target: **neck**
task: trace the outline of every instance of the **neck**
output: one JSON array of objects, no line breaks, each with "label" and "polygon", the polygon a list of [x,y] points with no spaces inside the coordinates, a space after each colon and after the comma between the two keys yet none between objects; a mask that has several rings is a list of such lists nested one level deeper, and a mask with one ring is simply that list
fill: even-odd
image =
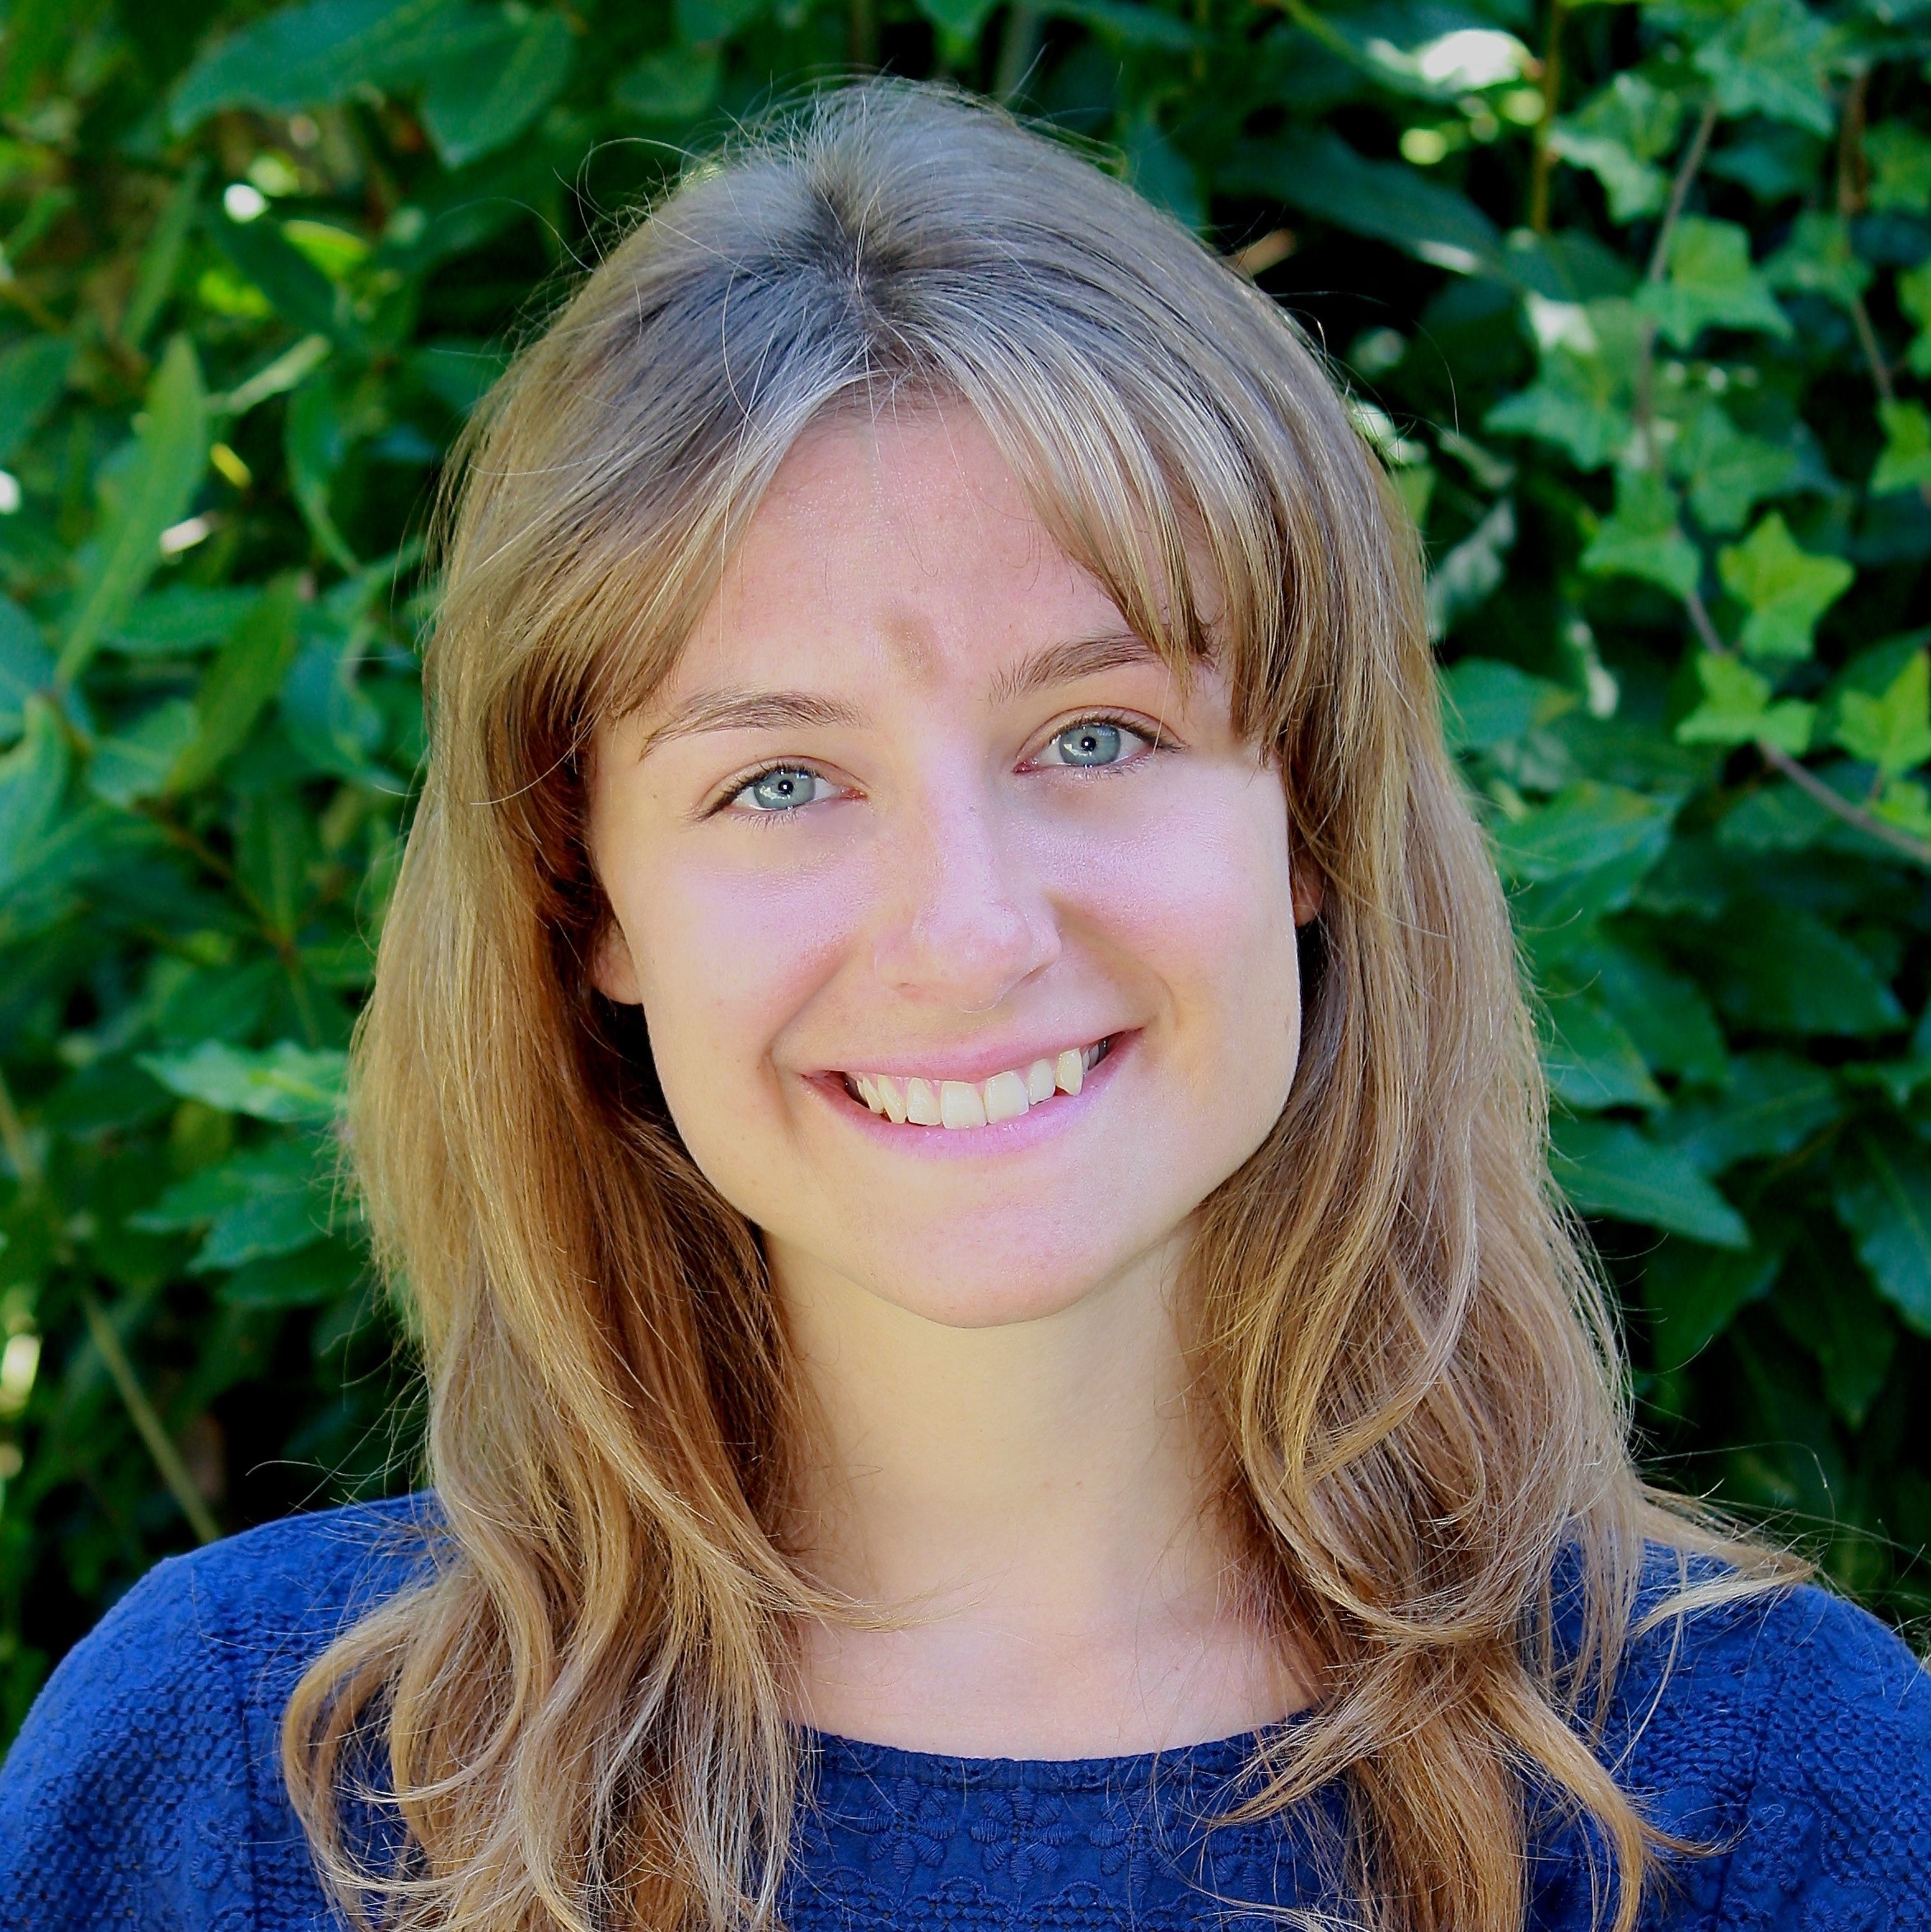
[{"label": "neck", "polygon": [[1187,1391],[1190,1376],[1171,1309],[1181,1245],[1056,1312],[999,1327],[961,1328],[936,1322],[785,1254],[772,1256],[817,1427],[800,1500],[808,1564],[820,1583],[881,1616],[808,1633],[803,1659],[802,1714],[826,1729],[915,1748],[1058,1757],[1160,1747],[1249,1728],[1296,1703],[1246,1615]]}]

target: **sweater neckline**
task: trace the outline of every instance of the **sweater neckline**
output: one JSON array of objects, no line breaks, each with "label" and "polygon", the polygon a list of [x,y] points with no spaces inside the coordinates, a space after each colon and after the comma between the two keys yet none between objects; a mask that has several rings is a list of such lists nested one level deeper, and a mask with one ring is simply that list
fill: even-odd
[{"label": "sweater neckline", "polygon": [[1232,1736],[1129,1754],[1068,1758],[1029,1758],[1005,1756],[979,1757],[926,1751],[856,1739],[809,1726],[798,1727],[808,1757],[821,1779],[900,1782],[928,1787],[1064,1792],[1101,1791],[1175,1780],[1225,1781],[1252,1766],[1264,1749],[1307,1721],[1311,1713],[1305,1710]]}]

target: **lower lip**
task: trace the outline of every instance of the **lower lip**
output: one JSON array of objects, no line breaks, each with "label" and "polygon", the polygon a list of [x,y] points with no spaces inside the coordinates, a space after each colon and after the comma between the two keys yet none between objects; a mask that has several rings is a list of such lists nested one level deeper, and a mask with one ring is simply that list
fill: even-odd
[{"label": "lower lip", "polygon": [[1114,1035],[1106,1056],[1085,1073],[1078,1095],[1056,1092],[1053,1097],[1032,1106],[1022,1116],[974,1129],[950,1129],[893,1123],[885,1116],[874,1114],[847,1091],[840,1075],[815,1076],[807,1081],[854,1125],[877,1139],[881,1144],[921,1156],[960,1158],[1001,1156],[1026,1149],[1058,1132],[1073,1127],[1109,1088],[1120,1066],[1138,1042],[1137,1031]]}]

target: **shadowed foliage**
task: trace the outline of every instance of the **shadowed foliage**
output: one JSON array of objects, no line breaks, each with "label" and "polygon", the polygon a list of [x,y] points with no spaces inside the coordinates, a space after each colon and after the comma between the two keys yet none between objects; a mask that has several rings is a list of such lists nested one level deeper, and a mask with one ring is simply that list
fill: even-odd
[{"label": "shadowed foliage", "polygon": [[1931,6],[1924,0],[1680,0],[1571,6],[1562,0],[320,0],[271,8],[190,0],[10,0],[0,44],[0,1737],[8,1736],[54,1659],[159,1555],[286,1511],[409,1485],[417,1465],[406,1322],[369,1278],[358,1213],[334,1182],[341,1074],[422,752],[418,650],[435,600],[420,540],[442,452],[505,358],[632,206],[738,118],[855,67],[955,78],[1054,127],[1227,250],[1324,342],[1428,542],[1449,728],[1513,893],[1556,1102],[1555,1165],[1622,1296],[1654,1467],[1800,1537],[1840,1584],[1898,1619],[1931,1607],[1931,1462],[1908,1419],[1931,1387]]}]

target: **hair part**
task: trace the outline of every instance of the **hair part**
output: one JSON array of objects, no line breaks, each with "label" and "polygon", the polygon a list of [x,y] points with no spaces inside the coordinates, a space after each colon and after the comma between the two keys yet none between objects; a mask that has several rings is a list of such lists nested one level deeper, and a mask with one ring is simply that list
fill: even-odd
[{"label": "hair part", "polygon": [[[356,1917],[437,1932],[743,1932],[774,1916],[801,1771],[784,1694],[802,1621],[850,1613],[811,1588],[786,1545],[796,1382],[755,1233],[695,1168],[662,1103],[642,1033],[593,991],[587,967],[609,914],[585,849],[584,754],[597,722],[643,702],[666,673],[779,462],[830,414],[947,405],[982,421],[1059,541],[1178,669],[1211,650],[1229,676],[1237,727],[1279,765],[1298,850],[1322,881],[1296,1082],[1268,1141],[1204,1206],[1191,1263],[1190,1343],[1223,1443],[1224,1495],[1259,1596],[1321,1678],[1319,1708],[1274,1749],[1261,1811],[1344,1780],[1354,1831],[1344,1856],[1363,1926],[1514,1932],[1522,1920],[1529,1790],[1595,1821],[1606,1923],[1625,1932],[1669,1849],[1591,1748],[1629,1631],[1648,1541],[1679,1552],[1681,1610],[1795,1574],[1638,1479],[1611,1308],[1547,1173],[1544,1088],[1500,886],[1442,741],[1414,534],[1318,358],[1288,316],[1172,222],[1057,145],[942,91],[877,82],[827,94],[700,165],[617,246],[492,394],[466,435],[443,526],[444,596],[425,671],[432,753],[354,1054],[351,1133],[381,1264],[413,1298],[431,1387],[428,1459],[444,1527],[427,1580],[353,1626],[307,1672],[285,1716],[284,1770],[325,1882]],[[371,1803],[400,1825],[404,1851],[380,1856],[350,1822]],[[1687,1588],[1693,1552],[1722,1559],[1722,1579]]]}]

